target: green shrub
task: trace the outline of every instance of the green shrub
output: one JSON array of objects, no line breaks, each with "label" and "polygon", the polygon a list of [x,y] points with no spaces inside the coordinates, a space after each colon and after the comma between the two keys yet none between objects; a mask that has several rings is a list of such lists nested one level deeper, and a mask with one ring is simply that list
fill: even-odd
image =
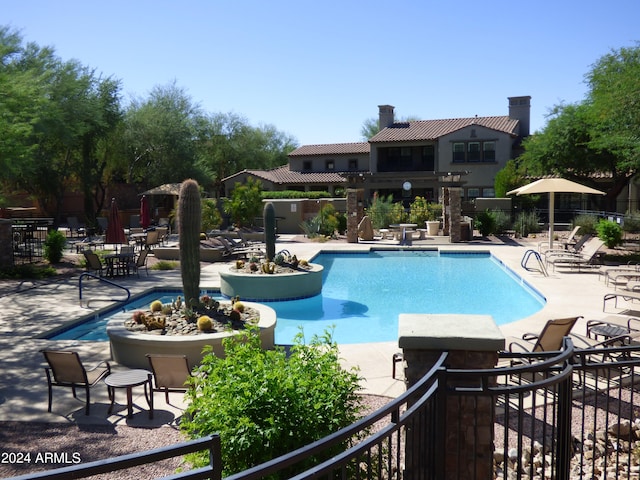
[{"label": "green shrub", "polygon": [[263,191],[261,195],[263,200],[274,199],[317,199],[339,197],[344,197],[344,191],[341,195],[336,190],[336,195],[332,195],[327,191],[300,191],[286,190],[284,191]]},{"label": "green shrub", "polygon": [[571,225],[572,227],[579,226],[581,227],[580,233],[581,235],[588,234],[592,234],[592,235],[596,233],[596,226],[599,220],[597,216],[585,214],[581,214],[574,218]]},{"label": "green shrub", "polygon": [[216,203],[215,199],[202,199],[201,212],[201,229],[205,232],[207,232],[214,229],[218,229],[222,223],[222,217]]},{"label": "green shrub", "polygon": [[179,263],[177,261],[173,261],[161,260],[149,267],[149,268],[153,270],[174,270],[178,268]]},{"label": "green shrub", "polygon": [[58,263],[62,260],[64,248],[66,244],[66,236],[57,230],[51,230],[45,238],[43,255],[45,259],[51,263]]},{"label": "green shrub", "polygon": [[481,236],[485,237],[495,232],[496,223],[494,213],[488,210],[487,210],[476,215],[476,228],[480,231]]},{"label": "green shrub", "polygon": [[623,230],[630,233],[636,233],[640,232],[640,215],[637,211],[632,214],[624,215]]},{"label": "green shrub", "polygon": [[510,217],[507,213],[502,210],[491,210],[494,217],[495,225],[495,233],[501,234],[506,232],[506,231],[511,229],[512,225]]},{"label": "green shrub", "polygon": [[374,195],[370,205],[366,210],[366,215],[368,215],[371,220],[373,228],[377,230],[387,227],[391,222],[391,211],[393,207],[392,194],[385,198],[386,197],[379,197],[376,192]]},{"label": "green shrub", "polygon": [[621,227],[616,222],[608,220],[600,220],[596,226],[596,230],[599,238],[604,241],[607,248],[613,248],[618,245],[622,243],[623,232]]},{"label": "green shrub", "polygon": [[516,232],[523,237],[527,236],[531,233],[537,233],[541,231],[540,224],[540,220],[538,214],[534,211],[520,212],[517,216],[514,223],[514,228]]},{"label": "green shrub", "polygon": [[[355,370],[347,371],[341,367],[338,348],[328,332],[322,337],[315,336],[308,345],[299,333],[288,355],[282,347],[271,350],[262,350],[257,328],[252,327],[248,330],[223,340],[225,358],[220,358],[210,353],[206,354],[191,382],[193,387],[187,393],[189,404],[181,426],[192,439],[214,433],[220,433],[222,448],[222,463],[225,476],[241,471],[308,444],[353,423],[358,417],[361,407],[357,393],[360,379]],[[198,466],[208,463],[208,457],[189,456],[189,460]],[[332,451],[327,454],[333,456],[338,452]]]},{"label": "green shrub", "polygon": [[[310,238],[314,238],[318,236],[333,237],[336,231],[343,234],[346,229],[346,217],[342,214],[336,211],[334,206],[330,203],[323,206],[317,215],[309,220],[305,221],[301,226],[306,235]],[[340,230],[343,226],[344,230]]]}]

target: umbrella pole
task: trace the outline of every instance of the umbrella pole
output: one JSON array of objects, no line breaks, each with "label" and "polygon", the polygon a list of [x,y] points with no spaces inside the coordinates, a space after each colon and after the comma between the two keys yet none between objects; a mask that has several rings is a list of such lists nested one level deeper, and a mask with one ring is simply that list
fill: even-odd
[{"label": "umbrella pole", "polygon": [[555,201],[555,193],[550,191],[549,196],[549,249],[552,250],[554,241],[553,239],[554,231],[554,216],[555,205],[554,207]]}]

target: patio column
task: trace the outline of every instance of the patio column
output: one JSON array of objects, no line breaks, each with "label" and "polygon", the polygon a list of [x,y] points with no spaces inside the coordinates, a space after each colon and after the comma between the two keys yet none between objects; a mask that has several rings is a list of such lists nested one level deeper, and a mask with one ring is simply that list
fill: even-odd
[{"label": "patio column", "polygon": [[[504,349],[505,338],[491,316],[483,315],[443,314],[399,314],[399,345],[402,349],[405,363],[405,380],[408,389],[419,381],[435,363],[443,352],[449,352],[445,365],[446,369],[490,369],[497,365],[498,351]],[[492,478],[494,404],[490,396],[474,395],[442,399],[446,404],[438,404],[437,411],[442,413],[441,418],[443,425],[441,452],[423,452],[424,437],[435,432],[418,432],[408,428],[406,434],[406,465],[405,478],[426,478],[426,472],[421,470],[428,467],[444,473],[443,479],[481,479]],[[464,387],[478,388],[478,380],[472,375],[466,377],[456,377],[456,385],[448,384],[439,388]],[[432,457],[444,463],[439,467],[434,465],[429,466],[418,460]],[[437,438],[434,444],[441,444]]]},{"label": "patio column", "polygon": [[364,214],[364,207],[363,203],[364,191],[363,189],[357,189],[349,188],[346,192],[347,229],[347,243],[358,243],[358,225]]}]

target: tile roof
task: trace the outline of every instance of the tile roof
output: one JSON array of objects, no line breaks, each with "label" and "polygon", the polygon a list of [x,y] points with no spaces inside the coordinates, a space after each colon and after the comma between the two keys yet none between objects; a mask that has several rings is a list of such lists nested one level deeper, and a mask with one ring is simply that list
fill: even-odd
[{"label": "tile roof", "polygon": [[370,154],[370,146],[368,142],[356,142],[354,143],[320,144],[321,145],[304,145],[292,151],[288,156],[303,156],[326,155],[343,155],[366,154]]},{"label": "tile roof", "polygon": [[477,125],[509,134],[510,135],[517,135],[518,131],[518,120],[505,116],[493,116],[489,117],[479,117],[402,122],[396,123],[380,131],[369,140],[370,143],[381,142],[391,142],[425,140],[435,140],[443,136],[472,125]]},{"label": "tile roof", "polygon": [[271,170],[245,170],[229,177],[227,179],[242,173],[249,174],[257,178],[277,184],[308,184],[319,183],[323,184],[332,183],[345,183],[347,180],[337,172],[305,172],[291,171],[288,164]]}]

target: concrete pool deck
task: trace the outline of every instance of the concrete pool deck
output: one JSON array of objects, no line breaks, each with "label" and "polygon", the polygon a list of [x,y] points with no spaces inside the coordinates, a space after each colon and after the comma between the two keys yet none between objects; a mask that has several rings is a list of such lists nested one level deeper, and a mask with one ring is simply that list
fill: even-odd
[{"label": "concrete pool deck", "polygon": [[[155,395],[156,414],[153,420],[148,419],[142,387],[134,388],[134,404],[143,409],[134,411],[133,419],[127,419],[124,391],[116,391],[116,412],[112,415],[106,414],[109,404],[106,387],[99,385],[91,390],[91,415],[84,416],[83,391],[78,394],[80,401],[72,399],[70,389],[54,388],[53,413],[47,413],[47,385],[43,369],[45,362],[40,350],[46,347],[76,349],[85,363],[92,364],[110,357],[108,342],[87,342],[67,340],[54,341],[36,338],[53,329],[107,305],[103,302],[93,304],[90,308],[80,306],[78,296],[78,276],[48,282],[0,282],[0,360],[2,367],[0,378],[0,421],[59,422],[74,422],[80,424],[121,424],[133,426],[159,426],[169,424],[182,414],[182,394],[171,394],[171,405],[165,404],[164,395]],[[548,319],[581,315],[585,318],[573,329],[578,333],[584,333],[587,320],[623,312],[625,305],[614,311],[611,307],[603,314],[603,296],[613,290],[600,280],[596,270],[577,272],[560,271],[550,272],[548,277],[522,269],[520,262],[527,249],[536,249],[540,239],[496,239],[459,244],[450,244],[447,237],[433,237],[426,240],[413,242],[414,248],[435,247],[457,250],[488,250],[546,297],[547,305],[533,316],[499,327],[506,337],[518,337],[527,332],[539,332]],[[391,379],[393,353],[399,351],[397,341],[380,343],[340,345],[344,367],[358,367],[363,380],[362,393],[393,397],[405,390],[400,367],[398,379]],[[316,243],[295,241],[292,236],[280,236],[276,250],[286,249],[299,258],[311,259],[319,250],[367,250],[371,247],[397,245],[397,241],[379,241],[350,244],[343,242]],[[155,286],[181,286],[180,271],[150,271],[148,276],[132,277],[120,282],[135,294]],[[220,282],[218,272],[230,263],[215,263],[202,268],[201,288],[218,288]],[[408,286],[408,294],[420,294],[420,285]],[[84,298],[92,298],[96,292],[87,285]]]}]

